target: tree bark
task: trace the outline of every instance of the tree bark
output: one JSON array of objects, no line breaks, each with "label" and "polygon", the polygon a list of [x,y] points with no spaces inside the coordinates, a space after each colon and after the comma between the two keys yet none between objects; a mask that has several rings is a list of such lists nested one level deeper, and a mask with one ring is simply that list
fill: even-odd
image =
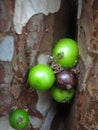
[{"label": "tree bark", "polygon": [[[45,55],[43,56],[51,55],[52,47],[53,49],[53,44],[57,42],[60,38],[69,36],[73,34],[72,38],[74,38],[75,31],[70,33],[69,30],[73,30],[75,24],[69,16],[72,11],[68,5],[68,1],[62,0],[61,10],[55,14],[50,14],[47,16],[42,15],[44,14],[39,14],[34,16],[29,20],[27,24],[23,29],[23,33],[20,35],[16,34],[14,29],[13,22],[14,9],[15,1],[5,0],[4,1],[0,0],[0,24],[1,22],[0,29],[0,47],[8,49],[12,51],[14,50],[13,57],[12,59],[11,55],[0,57],[0,117],[0,121],[4,123],[0,123],[0,129],[7,129],[3,127],[1,126],[7,121],[9,127],[8,119],[9,114],[12,110],[19,107],[20,108],[26,109],[31,117],[31,123],[27,129],[34,130],[38,129],[42,130],[40,126],[42,126],[46,120],[46,115],[43,115],[43,111],[40,108],[44,102],[45,113],[48,113],[51,106],[55,108],[48,97],[48,93],[40,93],[40,94],[36,91],[30,88],[27,81],[28,72],[31,67],[37,63],[40,56]],[[79,12],[77,23],[77,39],[79,46],[79,63],[80,73],[78,77],[78,85],[75,97],[73,101],[67,107],[66,103],[65,106],[61,105],[57,109],[62,110],[63,107],[63,111],[58,111],[55,121],[57,121],[53,127],[53,130],[57,129],[58,130],[98,130],[98,42],[98,0],[83,0],[82,13]],[[9,48],[10,41],[13,46]],[[51,109],[55,113],[56,109]],[[68,114],[66,116],[66,107]],[[74,3],[74,1],[69,0]],[[6,52],[2,54],[6,54],[7,50]],[[43,99],[43,94],[45,96]],[[10,130],[12,129],[8,128]]]},{"label": "tree bark", "polygon": [[78,37],[77,35],[78,40],[80,57],[80,62],[79,60],[80,68],[79,82],[78,86],[76,96],[73,103],[70,111],[70,115],[67,119],[66,128],[66,130],[98,130],[98,42],[98,1],[96,0],[90,0],[92,1],[87,0],[83,0],[82,12],[81,16],[78,20]]}]

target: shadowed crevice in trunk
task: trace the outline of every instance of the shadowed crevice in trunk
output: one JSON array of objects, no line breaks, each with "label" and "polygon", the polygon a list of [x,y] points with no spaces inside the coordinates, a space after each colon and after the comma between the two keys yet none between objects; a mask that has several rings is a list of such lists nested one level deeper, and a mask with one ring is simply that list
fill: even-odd
[{"label": "shadowed crevice in trunk", "polygon": [[[54,28],[55,32],[61,31],[60,32],[62,33],[58,34],[60,33],[53,33],[57,35],[54,35],[54,39],[55,43],[61,38],[67,37],[69,38],[76,39],[77,33],[76,35],[77,31],[77,1],[71,0],[62,0],[61,7],[60,11],[56,14],[55,15],[55,24]],[[66,104],[58,103],[57,104],[57,111],[55,116],[51,124],[51,126],[50,130],[68,130],[67,127],[66,129],[67,119],[70,115],[71,108],[72,108],[74,103],[74,99],[69,103],[64,103]],[[61,25],[62,23],[62,27]]]}]

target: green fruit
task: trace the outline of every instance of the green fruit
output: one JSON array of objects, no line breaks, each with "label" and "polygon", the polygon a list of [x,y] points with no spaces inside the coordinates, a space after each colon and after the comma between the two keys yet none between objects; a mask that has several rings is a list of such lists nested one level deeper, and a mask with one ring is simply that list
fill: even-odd
[{"label": "green fruit", "polygon": [[29,122],[29,118],[28,114],[25,110],[21,109],[17,109],[13,111],[12,111],[9,116],[9,122],[11,126],[15,129],[21,130],[27,127],[27,126]]},{"label": "green fruit", "polygon": [[69,102],[73,97],[75,93],[75,90],[74,89],[68,90],[64,90],[60,88],[56,87],[53,87],[51,90],[51,94],[54,100],[60,103],[62,103]]},{"label": "green fruit", "polygon": [[53,70],[47,65],[43,64],[40,64],[36,65],[33,67],[31,69],[28,76],[28,81],[31,86],[32,87],[37,90],[46,90],[50,88],[51,88],[54,83],[55,79],[55,76]]},{"label": "green fruit", "polygon": [[65,39],[60,39],[62,40],[58,41],[53,50],[53,57],[55,61],[63,67],[67,69],[69,69],[75,66],[77,62],[79,53],[78,50],[78,43],[77,45],[76,41],[73,40],[68,38],[63,38]]}]

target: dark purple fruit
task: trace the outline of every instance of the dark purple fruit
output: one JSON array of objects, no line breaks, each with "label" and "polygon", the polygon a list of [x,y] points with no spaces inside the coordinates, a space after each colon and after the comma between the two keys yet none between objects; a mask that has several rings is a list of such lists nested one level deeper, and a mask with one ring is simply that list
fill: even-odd
[{"label": "dark purple fruit", "polygon": [[75,87],[77,84],[77,80],[75,75],[73,71],[65,70],[62,71],[56,74],[56,82],[57,86],[63,89],[67,89],[68,90]]}]

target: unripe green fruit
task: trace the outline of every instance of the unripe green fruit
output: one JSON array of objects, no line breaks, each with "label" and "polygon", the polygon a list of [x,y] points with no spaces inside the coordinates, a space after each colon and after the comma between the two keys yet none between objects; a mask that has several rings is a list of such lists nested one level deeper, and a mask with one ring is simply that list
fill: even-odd
[{"label": "unripe green fruit", "polygon": [[79,53],[78,48],[78,43],[77,45],[76,41],[73,40],[68,38],[63,38],[65,39],[60,39],[62,40],[58,41],[53,50],[53,57],[55,61],[63,67],[67,69],[69,69],[75,66],[77,62]]},{"label": "unripe green fruit", "polygon": [[27,112],[25,110],[21,109],[17,109],[13,111],[12,111],[9,116],[9,122],[11,126],[15,129],[20,130],[22,130],[27,127],[27,126],[29,122],[29,116]]},{"label": "unripe green fruit", "polygon": [[30,69],[28,77],[28,81],[32,88],[36,89],[37,90],[46,90],[50,88],[51,88],[54,83],[55,79],[55,76],[53,70],[47,65],[43,64],[39,64],[37,65],[36,65]]},{"label": "unripe green fruit", "polygon": [[70,101],[73,97],[75,93],[75,90],[73,89],[68,90],[64,90],[60,88],[54,86],[51,90],[51,94],[54,100],[60,103],[65,103]]}]

